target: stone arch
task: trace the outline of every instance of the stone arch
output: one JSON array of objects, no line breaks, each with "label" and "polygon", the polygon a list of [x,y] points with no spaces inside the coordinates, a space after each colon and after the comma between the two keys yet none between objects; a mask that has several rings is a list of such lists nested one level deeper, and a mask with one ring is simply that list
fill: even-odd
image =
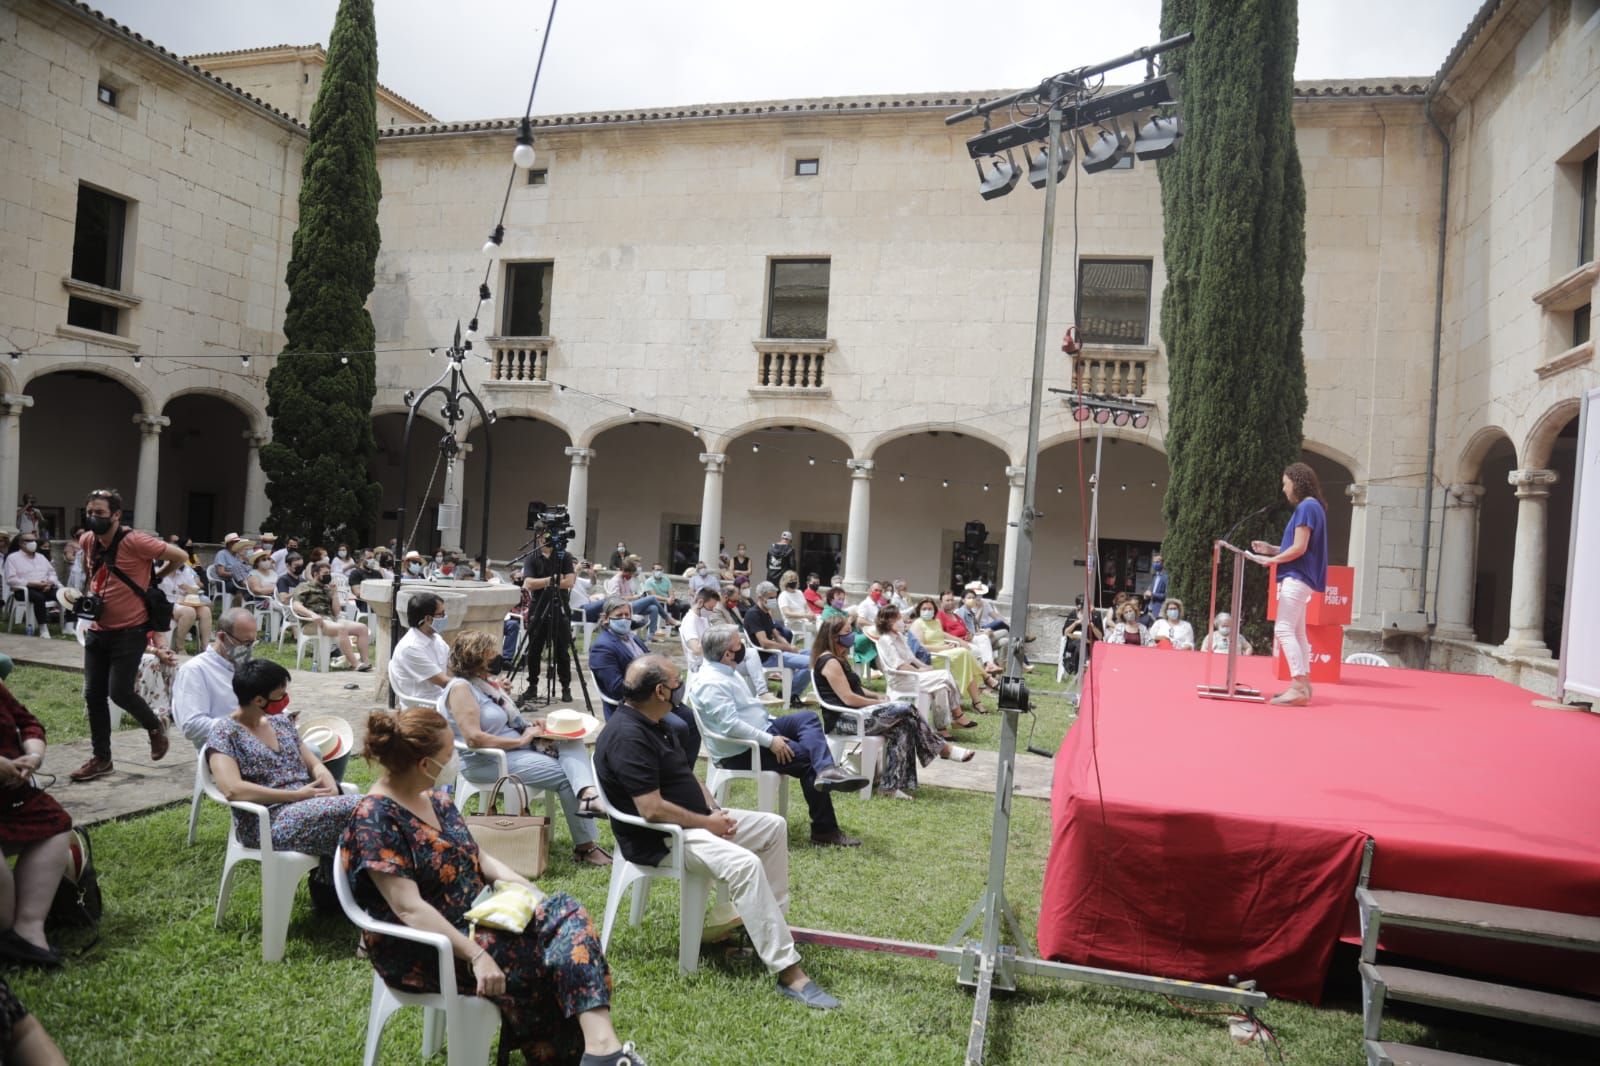
[{"label": "stone arch", "polygon": [[255,411],[235,394],[211,387],[196,387],[166,397],[160,412],[168,421],[159,434],[158,515],[165,531],[182,533],[201,542],[218,542],[229,531],[246,532],[253,509],[255,523],[263,520],[262,501],[246,499],[255,474],[256,454],[247,437],[260,433]]},{"label": "stone arch", "polygon": [[180,389],[166,396],[161,403],[161,408],[164,413],[172,402],[186,396],[201,395],[215,398],[225,402],[236,409],[245,416],[248,428],[255,433],[266,433],[271,427],[263,407],[259,407],[238,392],[214,386],[193,386]]},{"label": "stone arch", "polygon": [[[1510,435],[1496,424],[1478,428],[1469,439],[1457,463],[1456,476],[1451,479],[1452,483],[1478,483],[1485,459],[1500,441],[1511,443]],[[1515,446],[1511,446],[1515,457]]]},{"label": "stone arch", "polygon": [[13,394],[19,391],[20,387],[17,376],[11,370],[9,365],[12,361],[8,359],[0,361],[0,389],[6,394]]},{"label": "stone arch", "polygon": [[[507,407],[497,406],[486,397],[479,395],[487,412],[492,412],[496,418],[496,425],[511,419],[522,419],[533,420],[549,426],[566,436],[567,442],[563,447],[576,442],[577,436],[565,421],[552,415],[548,410],[525,403],[517,403]],[[460,432],[465,436],[478,432],[483,424],[472,404],[466,403],[466,418],[461,424]]]},{"label": "stone arch", "polygon": [[852,434],[820,420],[795,415],[771,415],[751,420],[733,428],[720,431],[703,431],[707,452],[726,452],[734,442],[751,433],[786,427],[794,427],[808,429],[835,439],[853,452]]},{"label": "stone arch", "polygon": [[[22,392],[34,401],[20,416],[17,493],[31,492],[50,518],[59,510],[61,530],[51,529],[53,536],[71,531],[88,491],[108,487],[118,489],[137,529],[157,529],[157,501],[137,499],[143,436],[133,419],[151,416],[149,389],[125,372],[88,361],[57,363],[27,376]],[[71,432],[87,418],[93,419],[93,433]],[[148,454],[149,463],[158,469],[156,455]],[[15,499],[0,502],[14,509]]]},{"label": "stone arch", "polygon": [[[1107,425],[1102,428],[1106,441],[1126,441],[1147,447],[1165,456],[1166,452],[1164,436],[1158,431],[1153,422],[1144,429]],[[1078,424],[1074,422],[1067,428],[1046,436],[1042,435],[1039,447],[1040,453],[1057,446],[1075,444],[1079,438]],[[1093,449],[1096,432],[1093,422],[1084,427],[1082,438],[1087,448]]]},{"label": "stone arch", "polygon": [[881,448],[894,441],[921,433],[938,434],[948,433],[970,438],[992,446],[1000,452],[1008,465],[1021,465],[1025,458],[1017,455],[1011,443],[999,435],[968,423],[959,423],[931,421],[923,423],[912,423],[881,432],[871,439],[867,445],[860,450],[858,457],[869,459],[875,457]]},{"label": "stone arch", "polygon": [[[760,571],[766,547],[785,529],[794,533],[799,567],[816,571],[825,581],[841,571],[853,480],[847,463],[854,457],[848,435],[815,420],[791,417],[766,417],[720,435],[712,452],[723,454],[721,530],[718,547],[724,542],[731,557],[740,543],[746,544]],[[703,501],[703,493],[696,492],[693,499]],[[714,551],[708,543],[701,554]]]},{"label": "stone arch", "polygon": [[1308,452],[1342,466],[1348,473],[1352,483],[1361,483],[1367,478],[1362,464],[1351,455],[1330,445],[1307,438],[1302,440],[1302,452]]},{"label": "stone arch", "polygon": [[701,525],[703,514],[704,467],[698,456],[707,450],[691,428],[666,419],[630,417],[588,436],[593,454],[589,461],[586,519],[592,516],[585,528],[594,531],[590,540],[593,552],[605,562],[618,542],[626,543],[630,551],[639,555],[645,567],[660,561],[669,572],[681,574],[701,557]]},{"label": "stone arch", "polygon": [[1573,420],[1577,418],[1581,407],[1581,402],[1576,396],[1558,401],[1541,416],[1530,431],[1519,454],[1523,467],[1531,469],[1543,469],[1549,464],[1556,440]]},{"label": "stone arch", "polygon": [[139,413],[154,415],[160,413],[153,392],[139,374],[123,368],[110,361],[85,361],[79,362],[60,362],[43,365],[24,376],[17,383],[18,390],[25,391],[35,382],[44,377],[59,373],[86,373],[108,378],[120,384],[133,394],[139,404]]},{"label": "stone arch", "polygon": [[[489,556],[496,559],[510,558],[530,535],[526,528],[527,505],[536,501],[551,507],[569,502],[571,464],[566,451],[572,439],[567,429],[541,412],[497,410],[491,451],[483,446],[488,427],[475,418],[464,426],[465,459],[457,464],[455,489],[462,508],[461,542],[474,555],[481,544],[485,506],[489,516]],[[493,467],[488,471],[491,499],[482,498],[487,462]],[[582,541],[569,545],[574,555],[584,553]],[[436,486],[434,496],[442,495]]]}]

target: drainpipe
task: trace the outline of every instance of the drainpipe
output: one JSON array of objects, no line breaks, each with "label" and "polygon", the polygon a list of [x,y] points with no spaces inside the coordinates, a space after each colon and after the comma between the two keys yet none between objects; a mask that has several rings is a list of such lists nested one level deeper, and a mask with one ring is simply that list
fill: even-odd
[{"label": "drainpipe", "polygon": [[1441,143],[1443,152],[1439,207],[1439,227],[1435,289],[1435,304],[1429,402],[1427,454],[1424,508],[1424,533],[1420,568],[1421,580],[1419,611],[1426,617],[1428,608],[1428,588],[1427,581],[1431,540],[1432,510],[1435,480],[1442,344],[1442,319],[1445,273],[1445,260],[1451,161],[1451,141],[1434,116],[1433,109],[1438,89],[1437,80],[1425,103],[1425,115],[1428,123]]}]

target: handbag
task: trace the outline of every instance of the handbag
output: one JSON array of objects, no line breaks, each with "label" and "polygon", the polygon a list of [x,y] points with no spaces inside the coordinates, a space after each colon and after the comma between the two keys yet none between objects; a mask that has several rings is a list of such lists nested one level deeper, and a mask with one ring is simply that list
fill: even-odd
[{"label": "handbag", "polygon": [[[496,781],[481,802],[480,809],[483,813],[464,816],[471,835],[482,850],[505,864],[518,874],[529,879],[540,878],[548,864],[551,827],[548,817],[530,815],[526,789],[520,780],[512,776],[503,776]],[[502,814],[494,813],[501,787],[508,784],[514,786],[517,797],[515,811],[508,788],[507,811]]]},{"label": "handbag", "polygon": [[120,530],[107,549],[107,555],[96,562],[96,570],[100,564],[106,566],[110,573],[124,583],[144,604],[147,614],[144,627],[147,631],[166,632],[173,624],[173,606],[171,602],[153,580],[146,586],[142,587],[126,575],[115,563],[117,550],[127,530]]}]

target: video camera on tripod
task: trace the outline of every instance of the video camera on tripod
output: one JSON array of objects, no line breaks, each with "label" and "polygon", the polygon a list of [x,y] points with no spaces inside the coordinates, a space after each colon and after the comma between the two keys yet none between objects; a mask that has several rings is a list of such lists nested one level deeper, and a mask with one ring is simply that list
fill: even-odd
[{"label": "video camera on tripod", "polygon": [[528,504],[526,529],[535,534],[534,543],[550,543],[557,552],[565,551],[570,540],[576,534],[566,505],[547,506],[543,501],[533,501]]}]

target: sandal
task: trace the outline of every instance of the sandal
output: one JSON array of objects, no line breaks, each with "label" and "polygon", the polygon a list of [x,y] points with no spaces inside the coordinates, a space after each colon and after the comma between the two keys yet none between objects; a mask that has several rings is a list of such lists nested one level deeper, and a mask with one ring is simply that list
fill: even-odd
[{"label": "sandal", "polygon": [[952,719],[952,723],[959,728],[968,729],[978,728],[979,723],[974,720],[963,715],[963,716]]},{"label": "sandal", "polygon": [[965,748],[954,744],[949,745],[949,753],[941,757],[951,761],[962,762],[971,761],[975,755],[975,750]]},{"label": "sandal", "polygon": [[610,867],[613,863],[612,858],[608,852],[597,843],[592,842],[587,845],[574,850],[574,858],[581,863],[602,867]]},{"label": "sandal", "polygon": [[578,817],[590,819],[608,820],[608,812],[597,791],[589,795],[578,797],[578,808],[576,813]]}]

